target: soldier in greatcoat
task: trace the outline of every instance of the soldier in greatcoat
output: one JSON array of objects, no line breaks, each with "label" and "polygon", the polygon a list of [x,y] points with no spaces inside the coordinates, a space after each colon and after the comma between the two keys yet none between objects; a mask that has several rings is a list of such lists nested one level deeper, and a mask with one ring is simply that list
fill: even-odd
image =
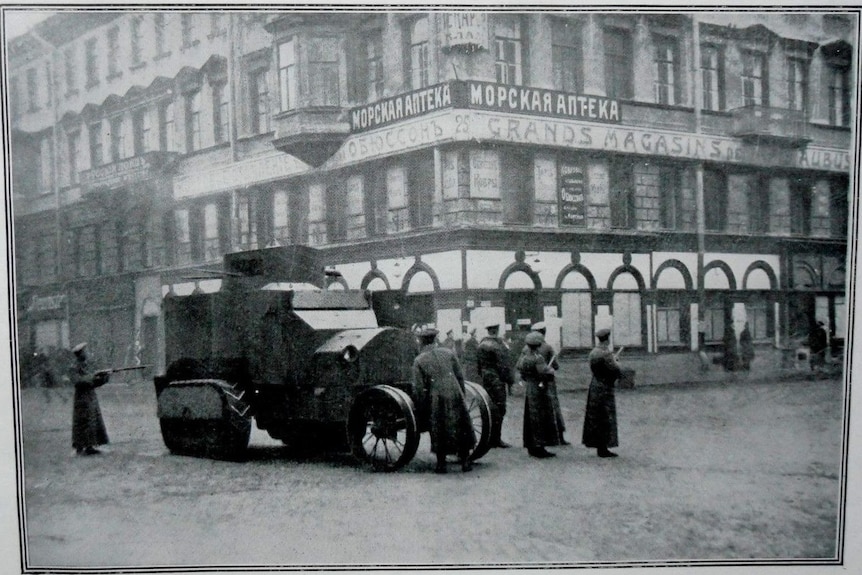
[{"label": "soldier in greatcoat", "polygon": [[78,455],[93,455],[101,453],[96,446],[108,444],[108,437],[101,413],[98,399],[95,390],[109,381],[109,376],[107,372],[90,373],[85,342],[75,346],[72,350],[76,359],[74,383],[75,388],[73,406],[72,444]]},{"label": "soldier in greatcoat", "polygon": [[531,456],[539,458],[554,457],[554,453],[547,451],[546,447],[560,445],[561,432],[558,427],[549,385],[554,376],[554,370],[547,363],[541,352],[541,346],[545,338],[537,331],[531,331],[525,338],[525,348],[518,360],[516,367],[526,385],[523,430],[524,445]]},{"label": "soldier in greatcoat", "polygon": [[462,366],[466,380],[479,383],[480,379],[478,375],[477,364],[478,341],[476,338],[476,329],[472,328],[469,333],[469,337],[466,338],[463,345],[463,357]]},{"label": "soldier in greatcoat", "polygon": [[488,335],[479,344],[477,350],[477,367],[482,385],[490,396],[493,406],[491,437],[491,447],[507,448],[511,446],[502,440],[501,436],[502,424],[506,411],[507,391],[514,382],[508,356],[508,350],[499,337],[499,323],[487,326]]},{"label": "soldier in greatcoat", "polygon": [[614,385],[621,375],[621,370],[614,355],[609,348],[610,329],[601,329],[595,334],[599,342],[589,355],[590,368],[593,376],[589,387],[584,422],[582,442],[587,448],[596,448],[598,457],[617,457],[608,448],[618,446],[618,440]]},{"label": "soldier in greatcoat", "polygon": [[[565,439],[563,434],[566,429],[558,397],[555,374],[559,367],[554,349],[545,339],[547,328],[545,322],[538,322],[531,327],[531,331],[536,332],[542,335],[542,342],[539,348],[539,352],[554,372],[546,384],[547,389],[553,405],[557,428],[559,432],[559,445],[571,445]],[[526,345],[522,352],[527,350]]]},{"label": "soldier in greatcoat", "polygon": [[430,418],[431,451],[436,454],[437,460],[436,472],[443,473],[447,472],[446,456],[451,454],[459,456],[463,471],[471,471],[469,455],[475,444],[475,437],[465,398],[465,387],[463,375],[458,359],[451,350],[436,343],[437,329],[427,328],[419,333],[421,349],[413,364],[413,382],[418,401]]}]

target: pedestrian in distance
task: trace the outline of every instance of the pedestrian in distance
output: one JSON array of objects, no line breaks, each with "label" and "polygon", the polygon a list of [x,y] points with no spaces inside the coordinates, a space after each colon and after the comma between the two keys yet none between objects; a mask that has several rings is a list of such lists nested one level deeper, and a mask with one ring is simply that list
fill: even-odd
[{"label": "pedestrian in distance", "polygon": [[472,466],[469,455],[476,441],[465,397],[465,386],[461,366],[455,354],[449,349],[436,343],[438,331],[432,328],[425,328],[419,334],[421,349],[413,364],[413,383],[418,402],[424,407],[422,411],[427,414],[430,420],[431,451],[437,455],[436,473],[447,473],[446,455],[458,455],[463,472],[471,471]]},{"label": "pedestrian in distance", "polygon": [[809,361],[811,371],[815,371],[824,367],[826,362],[826,354],[828,347],[828,335],[823,321],[818,320],[811,331],[808,342],[810,350]]},{"label": "pedestrian in distance", "polygon": [[546,447],[560,445],[561,432],[558,427],[552,398],[550,392],[550,384],[554,377],[554,370],[546,361],[540,349],[544,341],[543,335],[536,331],[532,331],[525,336],[525,348],[517,362],[516,367],[526,385],[523,430],[523,442],[530,455],[537,458],[555,457],[555,453],[547,451]]},{"label": "pedestrian in distance", "polygon": [[96,393],[96,389],[109,381],[109,374],[105,372],[91,373],[89,369],[87,348],[87,343],[82,343],[75,346],[72,350],[76,359],[74,386],[72,444],[78,455],[93,455],[102,453],[97,447],[108,443],[108,438]]},{"label": "pedestrian in distance", "polygon": [[559,432],[559,445],[571,445],[564,437],[565,428],[566,429],[559,401],[555,374],[560,368],[555,351],[545,338],[547,330],[547,325],[543,322],[538,322],[532,326],[531,331],[541,334],[543,339],[542,343],[539,348],[539,352],[553,371],[552,376],[546,384],[547,389],[553,405],[557,428]]},{"label": "pedestrian in distance", "polygon": [[621,370],[616,357],[610,350],[609,339],[611,333],[609,329],[601,329],[596,334],[598,343],[588,356],[592,377],[588,392],[582,439],[583,445],[589,448],[595,448],[599,457],[607,458],[618,456],[608,449],[618,446],[618,438],[614,383],[621,377]]},{"label": "pedestrian in distance", "polygon": [[442,343],[443,346],[449,348],[457,356],[460,362],[462,357],[461,348],[461,341],[454,338],[454,330],[451,329],[446,332],[446,337]]},{"label": "pedestrian in distance", "polygon": [[744,327],[739,337],[740,363],[741,369],[745,371],[750,371],[752,362],[755,356],[753,341],[748,322],[745,322]]},{"label": "pedestrian in distance", "polygon": [[740,361],[737,338],[732,324],[729,322],[725,324],[723,339],[723,350],[722,363],[726,371],[735,371],[739,368]]},{"label": "pedestrian in distance", "polygon": [[491,398],[493,406],[491,435],[490,442],[491,447],[504,448],[511,447],[501,438],[502,423],[506,413],[507,391],[514,382],[511,366],[509,362],[509,352],[499,336],[499,324],[492,324],[487,327],[488,335],[482,339],[477,348],[477,367],[481,383]]},{"label": "pedestrian in distance", "polygon": [[476,328],[472,328],[469,332],[469,337],[463,342],[463,358],[462,365],[466,381],[478,382],[480,381],[477,368],[477,359],[478,341],[476,337]]}]

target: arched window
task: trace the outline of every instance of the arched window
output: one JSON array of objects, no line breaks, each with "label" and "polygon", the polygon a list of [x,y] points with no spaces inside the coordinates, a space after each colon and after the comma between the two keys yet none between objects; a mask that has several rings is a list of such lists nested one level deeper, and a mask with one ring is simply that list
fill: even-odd
[{"label": "arched window", "polygon": [[643,346],[642,327],[642,306],[639,281],[630,273],[621,273],[615,278],[612,286],[613,294],[612,304],[613,324],[613,339],[615,346]]}]

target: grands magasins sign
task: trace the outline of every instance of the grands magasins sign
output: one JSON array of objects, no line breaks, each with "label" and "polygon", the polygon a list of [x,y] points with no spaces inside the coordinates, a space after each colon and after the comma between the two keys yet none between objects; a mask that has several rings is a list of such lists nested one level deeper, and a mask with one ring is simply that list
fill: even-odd
[{"label": "grands magasins sign", "polygon": [[505,85],[478,81],[450,81],[381,100],[350,110],[351,132],[356,133],[371,130],[404,120],[447,108],[477,109],[616,124],[621,121],[620,105],[617,100],[599,96],[581,95],[529,87]]}]

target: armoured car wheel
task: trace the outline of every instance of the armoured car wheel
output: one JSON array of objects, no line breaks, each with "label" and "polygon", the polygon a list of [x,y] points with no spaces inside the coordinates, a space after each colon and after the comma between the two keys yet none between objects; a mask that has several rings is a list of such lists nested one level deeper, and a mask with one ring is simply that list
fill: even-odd
[{"label": "armoured car wheel", "polygon": [[476,439],[476,444],[473,450],[470,454],[470,459],[475,461],[484,456],[490,450],[491,428],[491,401],[489,396],[483,387],[473,382],[465,381],[466,401]]},{"label": "armoured car wheel", "polygon": [[419,433],[417,428],[412,400],[407,394],[391,386],[381,385],[364,391],[356,398],[350,412],[348,423],[348,434],[352,453],[358,458],[371,464],[375,469],[383,471],[393,471],[399,469],[412,459],[416,452],[419,442]]}]

